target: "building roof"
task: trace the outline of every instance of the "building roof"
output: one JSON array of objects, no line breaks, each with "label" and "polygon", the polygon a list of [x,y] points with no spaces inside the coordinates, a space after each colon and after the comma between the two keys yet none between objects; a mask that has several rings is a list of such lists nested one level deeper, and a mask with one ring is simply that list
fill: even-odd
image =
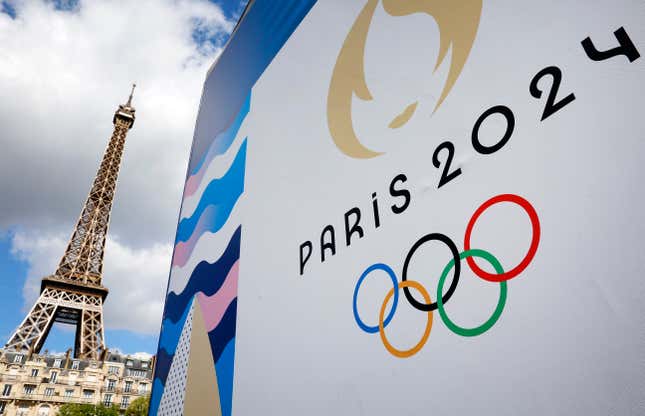
[{"label": "building roof", "polygon": [[[154,356],[149,359],[143,359],[115,352],[108,352],[105,361],[100,361],[81,359],[76,359],[69,356],[71,354],[57,354],[53,353],[39,354],[32,354],[31,358],[28,362],[42,362],[48,368],[72,369],[74,361],[78,361],[78,370],[83,371],[93,366],[98,369],[104,365],[117,364],[127,369],[145,371],[145,378],[152,378],[152,373],[154,366],[155,357]],[[28,353],[26,352],[0,350],[0,362],[4,362],[7,364],[26,364]],[[22,356],[20,363],[16,362],[16,356]]]}]

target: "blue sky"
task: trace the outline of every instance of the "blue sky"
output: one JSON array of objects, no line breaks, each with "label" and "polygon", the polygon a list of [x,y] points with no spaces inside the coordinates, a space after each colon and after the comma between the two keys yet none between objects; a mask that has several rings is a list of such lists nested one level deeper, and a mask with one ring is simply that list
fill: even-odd
[{"label": "blue sky", "polygon": [[[133,144],[127,144],[115,202],[106,254],[104,282],[110,290],[105,309],[107,347],[130,353],[156,351],[158,330],[183,179],[203,77],[226,41],[246,1],[230,0],[211,1],[221,8],[222,18],[215,9],[204,7],[201,0],[188,0],[182,3],[158,0],[127,3],[131,10],[120,11],[109,2],[68,0],[33,2],[25,9],[9,0],[0,0],[0,35],[16,41],[0,44],[0,96],[20,97],[0,103],[0,122],[9,129],[2,146],[7,146],[0,156],[0,292],[0,343],[4,344],[32,305],[42,276],[53,272],[80,211],[111,129],[111,113],[127,94],[128,84],[133,77],[142,85],[134,101],[140,115],[132,132]],[[145,13],[141,8],[144,3],[151,6],[151,15],[165,16],[164,25],[126,28],[137,33],[137,53],[130,56],[110,55],[110,48],[120,53],[124,48],[119,34],[87,32],[96,25],[91,16],[103,15],[116,19],[132,19],[133,15]],[[74,331],[56,323],[44,348],[62,353],[74,343]],[[72,107],[69,112],[81,116],[49,118],[61,104],[60,92],[51,85],[68,85],[63,93],[76,98],[64,104]],[[66,52],[86,45],[66,42],[81,37],[85,43],[94,42],[100,50],[89,56]],[[163,143],[158,147],[166,152],[151,160],[149,143]],[[47,24],[37,19],[58,20],[51,33],[39,31]],[[44,73],[28,71],[37,66],[45,66],[47,79],[35,80]],[[155,45],[155,30],[166,50],[164,56]],[[179,16],[173,26],[166,20],[173,9]],[[165,103],[174,103],[173,120],[166,113]],[[28,172],[16,186],[13,172]],[[179,39],[183,32],[183,24],[189,27],[189,40]],[[14,25],[6,17],[24,19],[26,24]],[[69,36],[55,38],[62,28],[69,30]],[[74,163],[82,173],[65,171]],[[68,19],[64,14],[78,14],[80,19]],[[51,45],[41,40],[52,38]],[[25,107],[34,112],[25,115]]]},{"label": "blue sky", "polygon": [[27,268],[27,264],[15,258],[11,253],[11,243],[9,233],[0,234],[0,275],[2,276],[0,280],[0,305],[2,305],[2,314],[3,318],[0,322],[0,342],[4,344],[11,333],[20,322],[21,316],[20,311],[23,303],[22,292],[22,288],[26,280]]},{"label": "blue sky", "polygon": [[[231,18],[237,17],[248,1],[249,0],[210,0],[214,3],[220,6],[226,15]],[[79,5],[79,0],[54,0],[50,2],[55,6],[56,9],[63,10],[72,10]],[[16,13],[15,7],[11,3],[10,1],[4,0],[0,2],[0,11],[15,17]]]}]

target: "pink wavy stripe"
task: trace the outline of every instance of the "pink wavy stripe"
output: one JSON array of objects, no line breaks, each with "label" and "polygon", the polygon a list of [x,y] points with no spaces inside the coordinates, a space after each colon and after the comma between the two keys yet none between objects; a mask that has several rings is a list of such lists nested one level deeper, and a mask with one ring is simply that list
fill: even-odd
[{"label": "pink wavy stripe", "polygon": [[188,241],[176,243],[176,245],[172,263],[172,267],[178,266],[179,267],[183,267],[188,261],[195,245],[203,233],[209,229],[215,217],[216,210],[217,208],[213,206],[209,206],[204,211],[204,212],[198,221],[193,232]]},{"label": "pink wavy stripe", "polygon": [[205,174],[206,168],[208,165],[206,162],[199,171],[195,174],[189,177],[186,183],[184,193],[184,197],[188,197],[193,195],[198,188],[201,182],[203,175]]},{"label": "pink wavy stripe", "polygon": [[239,268],[239,259],[231,268],[224,282],[218,291],[209,297],[200,292],[197,293],[197,298],[201,307],[205,322],[206,327],[208,332],[212,331],[220,322],[227,308],[237,295]]}]

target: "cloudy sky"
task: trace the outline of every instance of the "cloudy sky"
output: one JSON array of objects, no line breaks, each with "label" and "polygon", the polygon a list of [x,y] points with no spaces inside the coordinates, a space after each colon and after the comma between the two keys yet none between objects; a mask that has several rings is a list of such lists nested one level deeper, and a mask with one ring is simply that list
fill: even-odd
[{"label": "cloudy sky", "polygon": [[[155,351],[179,206],[197,108],[205,73],[218,55],[243,8],[245,0],[0,0],[0,196],[0,341],[3,345],[37,298],[41,277],[54,272],[82,207],[112,131],[112,116],[118,104],[126,101],[132,81],[138,84],[135,95],[136,123],[128,135],[112,215],[106,251],[103,283],[111,290],[104,309],[107,345],[130,353]],[[58,323],[44,348],[61,352],[73,345],[73,332]]]}]

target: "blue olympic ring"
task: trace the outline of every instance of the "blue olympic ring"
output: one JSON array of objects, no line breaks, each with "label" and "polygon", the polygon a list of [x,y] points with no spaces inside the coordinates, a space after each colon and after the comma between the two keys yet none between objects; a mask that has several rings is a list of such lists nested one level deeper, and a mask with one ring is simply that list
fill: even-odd
[{"label": "blue olympic ring", "polygon": [[376,263],[366,269],[360,277],[356,285],[353,297],[353,312],[356,322],[361,329],[368,333],[375,333],[379,332],[379,328],[378,324],[375,326],[369,326],[364,323],[359,316],[357,308],[357,298],[359,289],[363,281],[368,274],[375,270],[382,270],[386,272],[392,280],[394,291],[393,305],[383,324],[383,328],[387,326],[393,317],[398,304],[398,280],[393,270],[388,265],[381,263]]}]

